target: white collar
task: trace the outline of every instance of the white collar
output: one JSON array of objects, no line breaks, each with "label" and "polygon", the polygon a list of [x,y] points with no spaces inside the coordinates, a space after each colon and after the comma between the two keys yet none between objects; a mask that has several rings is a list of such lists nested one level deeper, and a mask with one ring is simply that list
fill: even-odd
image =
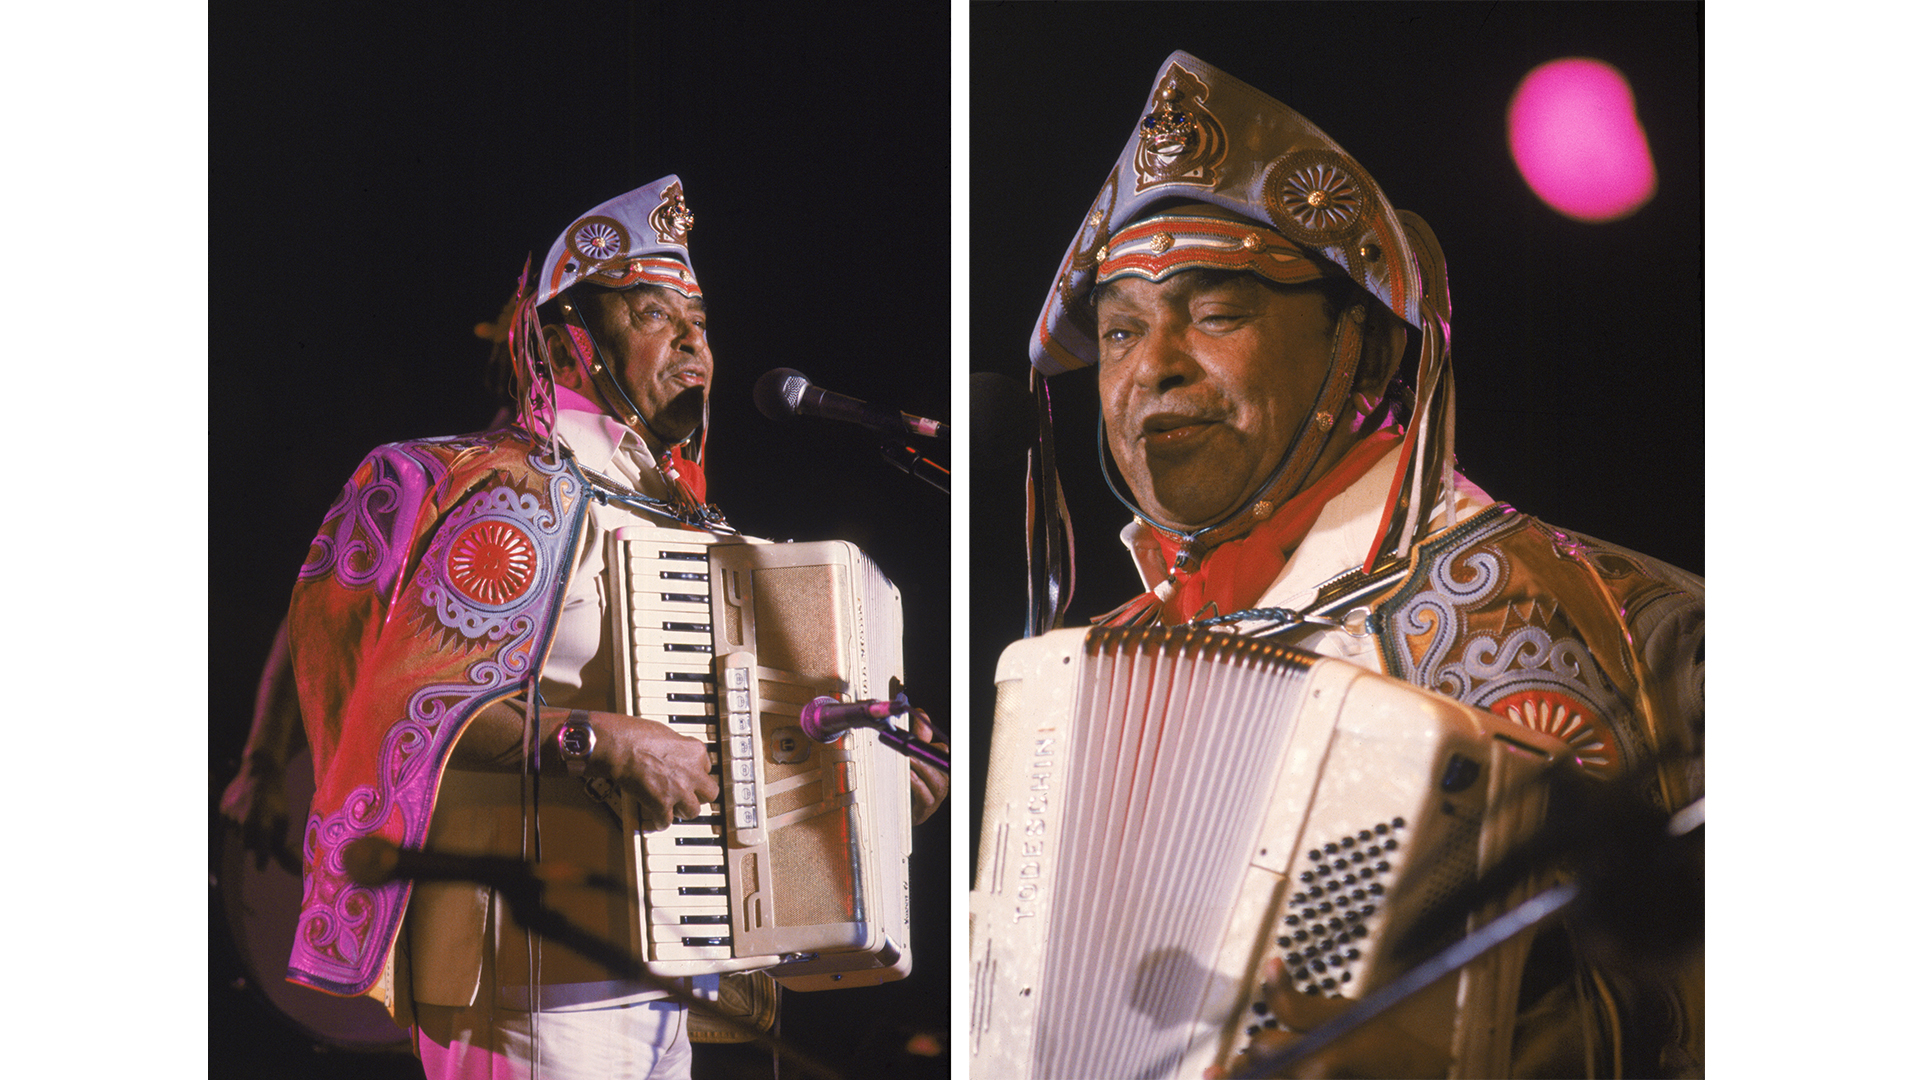
[{"label": "white collar", "polygon": [[569,388],[555,385],[556,411],[555,434],[583,467],[598,473],[631,481],[652,474],[655,470],[656,458],[645,442],[629,427],[602,411],[588,398]]}]

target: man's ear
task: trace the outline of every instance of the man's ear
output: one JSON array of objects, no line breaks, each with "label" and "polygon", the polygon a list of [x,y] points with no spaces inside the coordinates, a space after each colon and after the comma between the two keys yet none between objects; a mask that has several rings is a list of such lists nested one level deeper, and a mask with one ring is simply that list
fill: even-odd
[{"label": "man's ear", "polygon": [[[1382,332],[1370,333],[1367,345],[1371,353],[1362,363],[1354,389],[1370,399],[1377,400],[1398,370],[1408,344],[1408,329],[1396,319]],[[1383,313],[1375,311],[1377,317],[1386,317]]]},{"label": "man's ear", "polygon": [[553,366],[553,378],[555,383],[590,397],[595,396],[589,388],[590,379],[581,363],[570,334],[561,326],[550,325],[542,327],[542,335]]}]

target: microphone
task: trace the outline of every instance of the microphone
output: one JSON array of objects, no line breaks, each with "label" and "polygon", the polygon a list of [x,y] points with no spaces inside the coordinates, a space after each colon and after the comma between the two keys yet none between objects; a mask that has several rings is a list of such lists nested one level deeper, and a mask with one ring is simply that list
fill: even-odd
[{"label": "microphone", "polygon": [[835,742],[848,731],[858,727],[892,728],[887,719],[908,707],[903,693],[892,702],[877,700],[843,703],[831,696],[818,696],[801,710],[800,727],[810,739],[823,743]]},{"label": "microphone", "polygon": [[546,885],[580,885],[616,890],[624,887],[605,875],[591,873],[573,865],[561,863],[538,864],[503,856],[469,856],[403,849],[378,836],[367,836],[351,842],[342,853],[342,862],[350,878],[363,886],[376,887],[400,880],[427,881],[463,881],[486,885],[507,892],[529,889],[536,891]]},{"label": "microphone", "polygon": [[872,405],[858,399],[824,390],[810,383],[802,373],[788,368],[779,368],[768,372],[757,381],[753,394],[755,403],[765,416],[777,420],[801,414],[853,423],[890,435],[948,438],[948,426],[937,421]]}]

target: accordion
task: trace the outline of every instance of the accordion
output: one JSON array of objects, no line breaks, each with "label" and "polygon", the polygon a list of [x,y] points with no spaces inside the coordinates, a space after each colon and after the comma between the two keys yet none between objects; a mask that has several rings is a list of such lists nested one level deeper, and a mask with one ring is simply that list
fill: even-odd
[{"label": "accordion", "polygon": [[615,648],[625,670],[616,671],[617,705],[625,713],[653,718],[708,744],[719,774],[722,798],[707,816],[644,833],[628,800],[629,866],[637,899],[632,927],[638,955],[659,975],[682,976],[767,969],[780,984],[800,991],[864,986],[905,977],[910,967],[907,861],[911,844],[911,793],[907,761],[864,729],[823,745],[802,734],[798,714],[814,697],[890,698],[902,675],[900,593],[862,552],[848,543],[718,542],[707,534],[640,526],[614,529],[608,559]]},{"label": "accordion", "polygon": [[[1174,628],[1063,630],[1013,644],[1001,656],[976,882],[971,905],[972,1071],[975,1076],[1104,1078],[1197,1077],[1210,1066],[1225,1068],[1267,1018],[1260,973],[1277,957],[1297,990],[1359,999],[1397,974],[1383,950],[1395,935],[1494,861],[1545,812],[1538,776],[1560,753],[1558,743],[1525,727],[1353,665],[1257,639]],[[1395,1012],[1395,1022],[1453,1059],[1455,1076],[1492,1076],[1504,1069],[1523,943],[1516,939]]]}]

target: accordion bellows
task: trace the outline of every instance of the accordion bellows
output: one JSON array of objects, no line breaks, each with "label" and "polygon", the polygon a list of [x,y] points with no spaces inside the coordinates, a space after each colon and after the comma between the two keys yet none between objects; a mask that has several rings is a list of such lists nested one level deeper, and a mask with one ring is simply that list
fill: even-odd
[{"label": "accordion bellows", "polygon": [[[1002,654],[972,918],[972,1073],[977,1076],[1102,1078],[1188,1077],[1227,1063],[1265,1018],[1258,972],[1276,956],[1300,991],[1359,998],[1397,973],[1382,951],[1394,934],[1499,856],[1543,808],[1536,777],[1556,756],[1558,745],[1514,723],[1340,661],[1249,638],[1174,628],[1064,630],[1017,643]],[[1499,1075],[1518,976],[1517,943],[1397,1012],[1395,1022],[1454,1058],[1456,1075]]]}]

